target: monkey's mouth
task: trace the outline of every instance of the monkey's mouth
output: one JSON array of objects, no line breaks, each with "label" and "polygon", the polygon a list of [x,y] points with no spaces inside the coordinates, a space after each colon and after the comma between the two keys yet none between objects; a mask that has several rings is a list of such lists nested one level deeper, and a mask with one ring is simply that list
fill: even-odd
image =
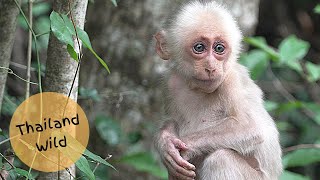
[{"label": "monkey's mouth", "polygon": [[213,79],[201,79],[195,78],[193,79],[197,82],[196,83],[204,85],[211,85],[216,81]]}]

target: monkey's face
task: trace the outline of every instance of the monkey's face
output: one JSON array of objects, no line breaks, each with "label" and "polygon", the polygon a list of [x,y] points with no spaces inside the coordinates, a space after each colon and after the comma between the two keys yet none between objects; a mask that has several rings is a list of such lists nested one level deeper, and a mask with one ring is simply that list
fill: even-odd
[{"label": "monkey's face", "polygon": [[171,60],[173,70],[183,78],[186,80],[190,88],[202,91],[206,93],[212,93],[219,87],[227,75],[229,67],[236,62],[240,50],[241,32],[230,14],[224,9],[214,5],[214,4],[209,5],[206,9],[196,8],[192,5],[182,9],[178,14],[168,29],[158,32],[155,36],[157,41],[156,50],[159,56],[165,60]]},{"label": "monkey's face", "polygon": [[213,25],[206,25],[195,31],[188,32],[194,36],[189,36],[190,38],[185,39],[182,56],[182,60],[185,65],[189,71],[185,71],[188,83],[190,88],[199,90],[207,93],[211,93],[217,89],[223,81],[226,75],[230,58],[231,49],[228,42],[230,42],[227,36]]}]

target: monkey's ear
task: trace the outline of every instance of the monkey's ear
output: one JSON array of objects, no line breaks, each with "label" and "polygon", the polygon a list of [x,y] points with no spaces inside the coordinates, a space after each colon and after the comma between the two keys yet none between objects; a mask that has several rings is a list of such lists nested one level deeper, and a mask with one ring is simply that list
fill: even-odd
[{"label": "monkey's ear", "polygon": [[155,34],[155,36],[154,36],[156,40],[156,51],[160,58],[162,58],[164,60],[169,60],[170,58],[170,57],[167,47],[167,43],[165,39],[165,30],[164,32],[163,30]]}]

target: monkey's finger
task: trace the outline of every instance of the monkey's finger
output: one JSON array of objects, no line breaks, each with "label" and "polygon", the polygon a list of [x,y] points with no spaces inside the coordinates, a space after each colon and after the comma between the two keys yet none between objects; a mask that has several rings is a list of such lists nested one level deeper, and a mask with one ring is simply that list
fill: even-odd
[{"label": "monkey's finger", "polygon": [[186,166],[182,166],[177,163],[172,155],[168,154],[165,160],[166,160],[168,164],[172,166],[174,170],[178,172],[187,176],[195,177],[193,176],[195,176],[195,172],[194,171],[195,167],[192,164],[188,163],[194,167],[194,169],[189,169],[183,168]]},{"label": "monkey's finger", "polygon": [[170,156],[164,161],[166,162],[164,162],[170,173],[171,173],[176,177],[179,179],[194,179],[194,178],[196,175],[194,171],[189,170],[185,169],[174,162],[174,161]]},{"label": "monkey's finger", "polygon": [[178,139],[172,139],[172,144],[173,142],[174,146],[180,150],[186,151],[188,149],[186,144],[185,143]]},{"label": "monkey's finger", "polygon": [[179,153],[175,151],[169,151],[168,153],[172,158],[179,166],[184,167],[190,170],[194,170],[196,169],[194,165],[190,163],[181,157]]}]

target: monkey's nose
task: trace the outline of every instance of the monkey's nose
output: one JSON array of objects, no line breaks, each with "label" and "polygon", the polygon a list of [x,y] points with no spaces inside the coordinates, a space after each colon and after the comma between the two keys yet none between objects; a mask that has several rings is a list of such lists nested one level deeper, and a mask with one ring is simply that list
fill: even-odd
[{"label": "monkey's nose", "polygon": [[215,70],[213,67],[212,69],[206,68],[205,71],[208,75],[209,77],[213,76],[213,75],[215,71]]}]

